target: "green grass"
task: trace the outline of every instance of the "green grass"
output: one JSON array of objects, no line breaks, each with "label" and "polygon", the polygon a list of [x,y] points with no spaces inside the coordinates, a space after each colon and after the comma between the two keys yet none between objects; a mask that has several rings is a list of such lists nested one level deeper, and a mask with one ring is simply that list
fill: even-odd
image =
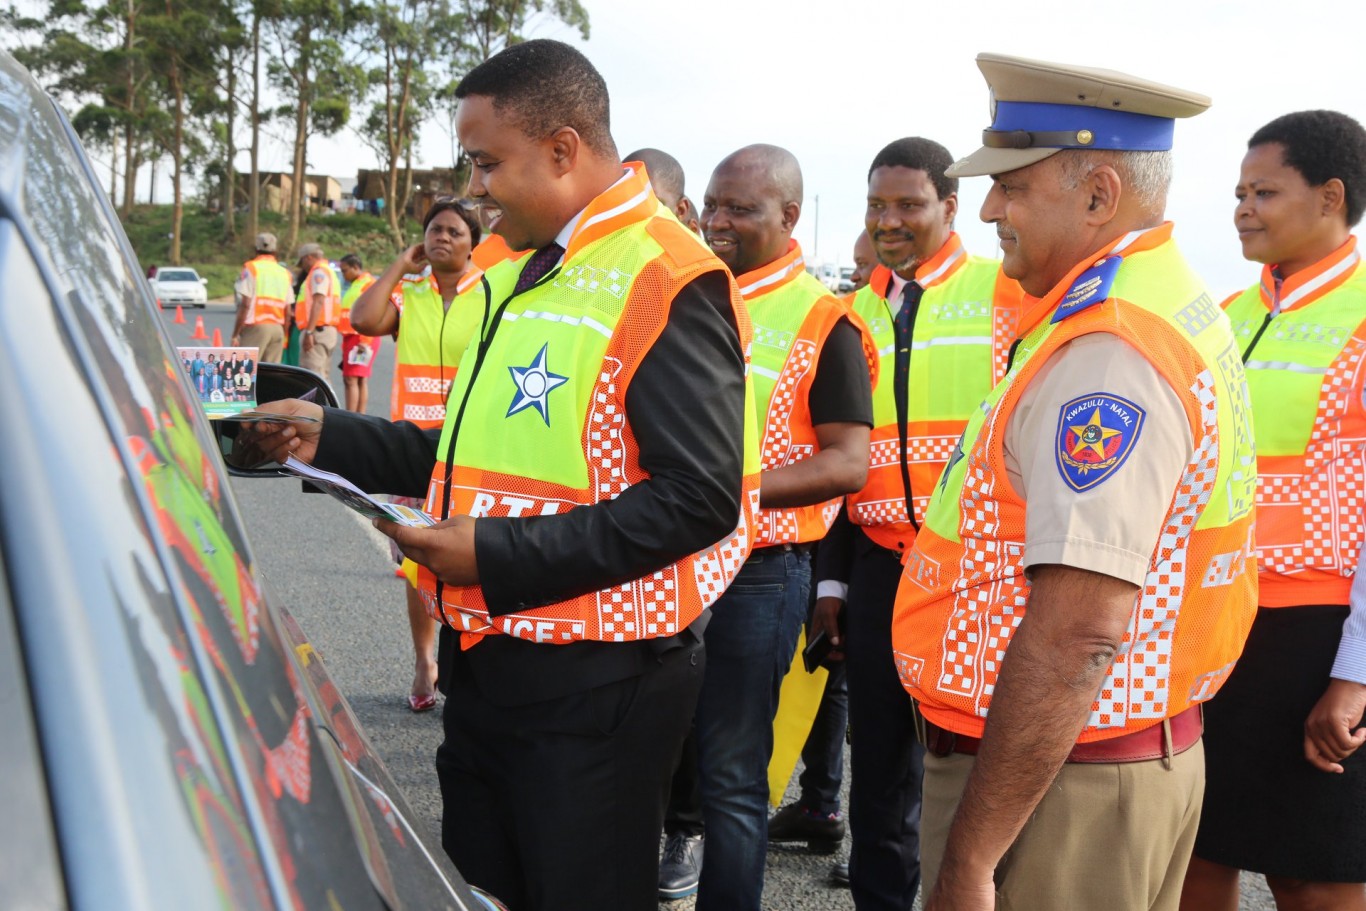
[{"label": "green grass", "polygon": [[[244,261],[253,255],[253,238],[246,236],[246,216],[240,215],[236,218],[237,241],[226,240],[223,216],[206,212],[194,205],[187,205],[182,216],[181,264],[195,268],[207,280],[209,298],[229,296]],[[348,253],[356,253],[372,271],[382,270],[395,256],[385,220],[381,217],[363,214],[323,215],[314,214],[300,229],[299,244],[312,242],[321,244],[329,258],[335,260]],[[169,265],[172,205],[137,206],[124,221],[123,226],[144,269],[151,265]],[[261,212],[259,229],[274,233],[283,240],[287,227],[286,217],[272,212]],[[420,226],[412,220],[405,220],[404,236],[410,244],[419,240]],[[282,251],[282,260],[288,265],[293,251]]]}]

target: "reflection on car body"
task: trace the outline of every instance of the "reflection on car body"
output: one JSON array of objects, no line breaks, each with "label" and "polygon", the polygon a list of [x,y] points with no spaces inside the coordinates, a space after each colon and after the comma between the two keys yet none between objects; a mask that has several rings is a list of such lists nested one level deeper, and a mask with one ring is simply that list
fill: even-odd
[{"label": "reflection on car body", "polygon": [[211,433],[192,395],[121,229],[63,115],[9,55],[0,50],[0,266],[6,277],[0,327],[0,470],[0,663],[11,698],[0,701],[6,740],[2,798],[10,809],[0,827],[0,907],[138,908],[490,908],[410,823],[411,813],[302,633],[264,592]]}]

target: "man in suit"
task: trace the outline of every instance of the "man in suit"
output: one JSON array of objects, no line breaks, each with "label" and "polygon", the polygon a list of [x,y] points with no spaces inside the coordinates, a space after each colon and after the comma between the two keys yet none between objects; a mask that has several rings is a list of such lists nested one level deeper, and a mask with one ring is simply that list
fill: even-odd
[{"label": "man in suit", "polygon": [[746,407],[745,351],[752,336],[739,293],[721,262],[660,207],[642,168],[624,168],[610,136],[607,90],[600,75],[578,51],[557,41],[534,40],[508,48],[471,71],[457,89],[459,138],[474,167],[468,194],[496,214],[490,225],[520,254],[487,270],[481,292],[492,316],[458,367],[444,428],[435,432],[290,400],[268,409],[323,418],[320,424],[256,424],[254,440],[269,457],[293,454],[375,491],[427,498],[427,509],[444,521],[424,530],[377,523],[419,567],[418,584],[429,612],[460,633],[461,647],[447,653],[440,673],[449,688],[437,766],[444,796],[443,845],[466,878],[521,909],[652,909],[656,907],[657,847],[669,777],[700,688],[705,656],[700,633],[710,606],[738,571],[751,546],[759,464],[754,418]]}]

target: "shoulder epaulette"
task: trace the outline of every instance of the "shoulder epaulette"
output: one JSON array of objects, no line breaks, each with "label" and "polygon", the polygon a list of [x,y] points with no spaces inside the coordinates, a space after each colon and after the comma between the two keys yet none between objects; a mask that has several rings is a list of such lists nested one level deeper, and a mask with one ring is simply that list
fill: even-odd
[{"label": "shoulder epaulette", "polygon": [[1079,275],[1056,309],[1051,322],[1057,323],[1108,298],[1116,276],[1123,259],[1119,256],[1111,256],[1103,259]]}]

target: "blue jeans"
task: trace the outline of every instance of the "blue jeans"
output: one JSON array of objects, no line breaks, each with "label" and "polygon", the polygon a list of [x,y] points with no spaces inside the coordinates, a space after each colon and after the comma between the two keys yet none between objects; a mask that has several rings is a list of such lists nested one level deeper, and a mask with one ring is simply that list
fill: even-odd
[{"label": "blue jeans", "polygon": [[764,879],[769,793],[767,771],[773,748],[772,726],[782,680],[794,658],[799,631],[805,619],[811,583],[811,560],[806,552],[770,546],[752,554],[713,609],[713,616],[704,634],[708,662],[696,715],[706,851],[697,900],[698,911],[759,911]]}]

